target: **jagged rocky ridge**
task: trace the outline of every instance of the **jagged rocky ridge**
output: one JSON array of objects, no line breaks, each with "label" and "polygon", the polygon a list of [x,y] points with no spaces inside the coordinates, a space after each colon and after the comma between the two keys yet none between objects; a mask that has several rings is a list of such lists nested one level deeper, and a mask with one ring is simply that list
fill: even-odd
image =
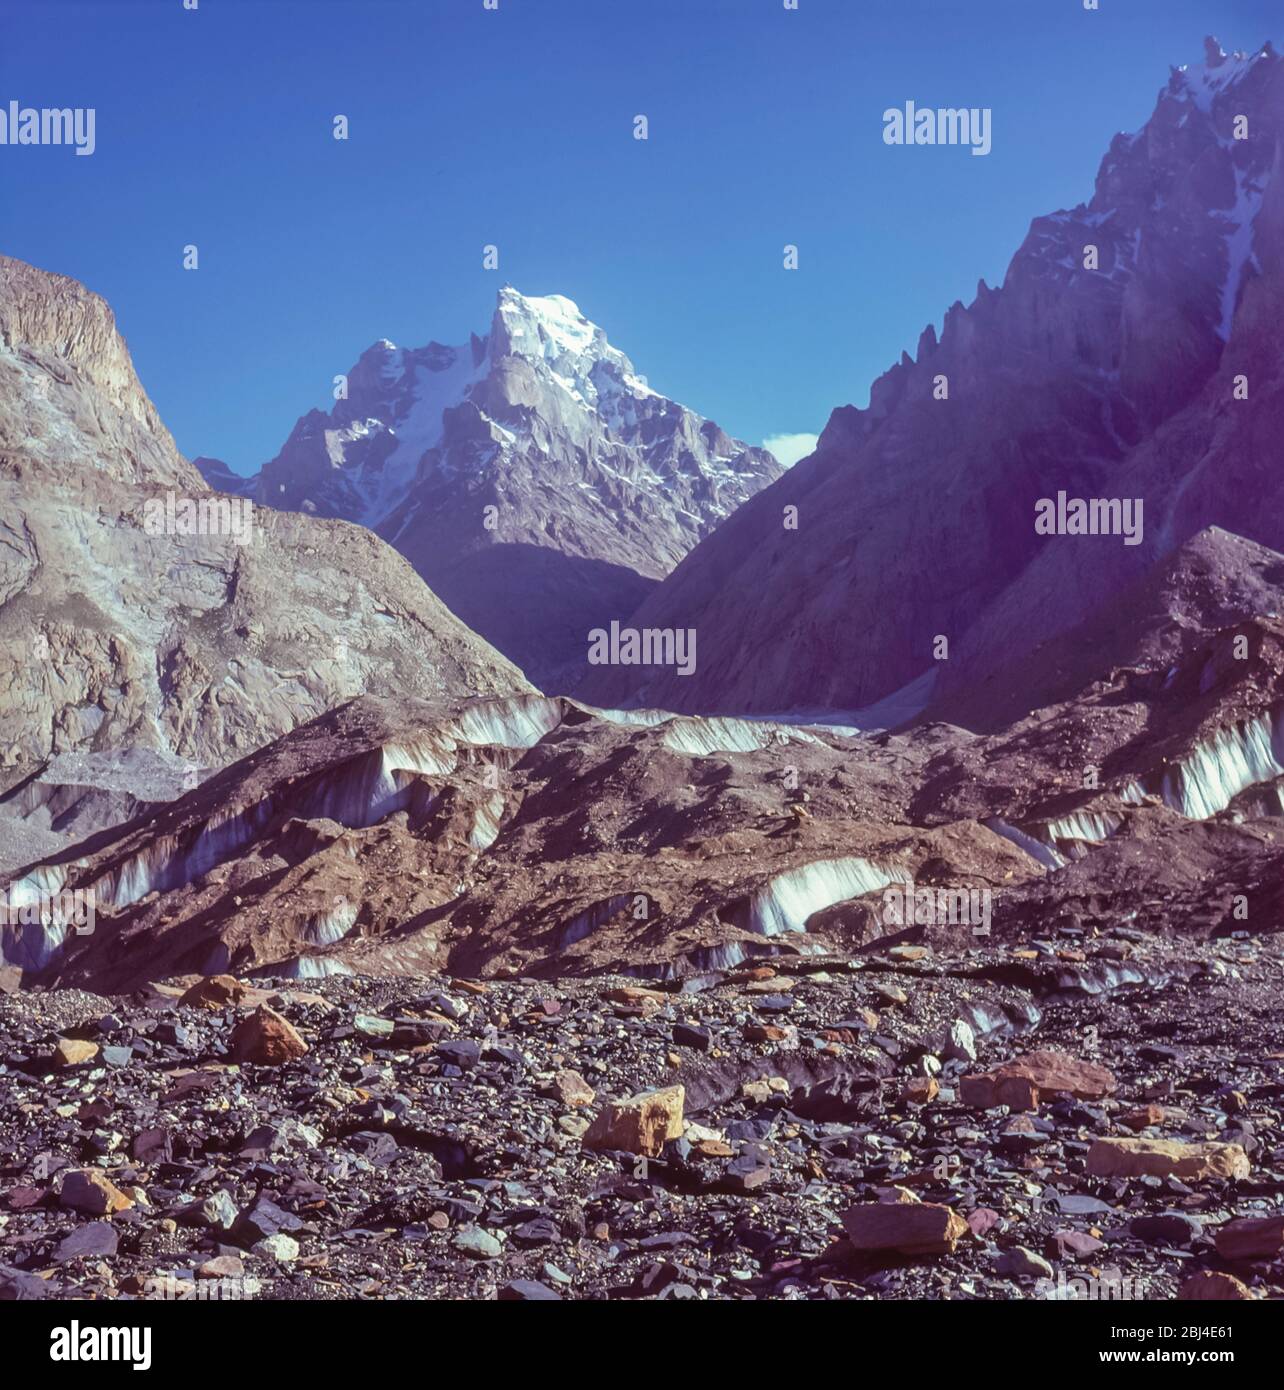
[{"label": "jagged rocky ridge", "polygon": [[489,334],[458,347],[400,348],[385,340],[371,346],[347,375],[347,394],[327,414],[315,409],[301,417],[281,451],[253,479],[237,479],[220,460],[201,461],[210,485],[245,493],[263,504],[360,522],[397,547],[455,613],[512,659],[543,689],[556,684],[561,669],[584,658],[589,630],[626,616],[693,545],[782,470],[770,453],[730,438],[720,427],[652,390],[623,354],[563,296],[527,297],[508,286],[500,291]]},{"label": "jagged rocky ridge", "polygon": [[[597,704],[648,704],[694,712],[855,710],[915,683],[918,707],[934,696],[939,714],[976,713],[975,686],[1001,665],[1018,672],[1027,653],[1087,619],[1201,529],[1213,524],[1277,550],[1284,546],[1282,482],[1272,444],[1284,427],[1277,326],[1284,311],[1284,61],[1269,44],[1253,55],[1225,55],[1211,39],[1204,62],[1174,70],[1146,127],[1112,142],[1089,202],[1036,220],[997,290],[981,285],[972,304],[951,306],[939,337],[933,328],[872,388],[869,407],[836,409],[813,455],[751,500],[694,551],[633,615],[633,626],[697,629],[701,668],[690,678],[663,667],[591,668],[574,692]],[[1035,503],[1063,491],[1071,498],[1143,498],[1143,544],[1126,546],[1119,536],[1036,535]],[[1098,248],[1099,269],[1084,269],[1087,247]],[[787,506],[799,509],[796,531],[782,524]],[[941,636],[949,640],[949,660],[936,659]],[[1247,399],[1236,398],[1239,378],[1248,378]]]}]

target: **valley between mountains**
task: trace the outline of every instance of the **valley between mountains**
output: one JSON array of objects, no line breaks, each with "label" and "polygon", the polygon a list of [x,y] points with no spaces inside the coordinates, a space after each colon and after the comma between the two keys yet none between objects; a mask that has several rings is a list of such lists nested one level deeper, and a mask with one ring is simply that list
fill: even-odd
[{"label": "valley between mountains", "polygon": [[[1035,219],[1001,286],[980,288],[874,385],[868,409],[837,405],[813,455],[791,468],[657,391],[568,297],[499,289],[488,331],[459,346],[367,348],[330,412],[309,411],[253,478],[179,451],[137,376],[108,304],[72,279],[0,256],[0,1298],[1081,1299],[1273,1300],[1284,1296],[1284,500],[1284,61],[1272,47],[1228,55],[1210,38],[1201,62],[1173,69],[1144,128],[1113,140],[1088,201]],[[1139,538],[1036,532],[1036,505],[1059,495],[1139,500]],[[589,662],[590,632],[612,626],[697,634],[691,667]],[[210,509],[252,503],[253,528],[239,537],[148,526],[149,507],[179,497]]]}]

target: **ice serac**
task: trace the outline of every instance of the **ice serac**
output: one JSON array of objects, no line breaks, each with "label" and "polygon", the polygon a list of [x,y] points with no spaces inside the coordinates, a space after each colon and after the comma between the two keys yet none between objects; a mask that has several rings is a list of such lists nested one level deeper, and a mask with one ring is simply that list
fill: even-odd
[{"label": "ice serac", "polygon": [[1189,755],[1166,770],[1160,784],[1160,794],[1164,802],[1182,815],[1194,818],[1210,817],[1227,808],[1238,794],[1260,783],[1267,782],[1284,772],[1284,715],[1277,712],[1273,716],[1268,713],[1235,726],[1218,730],[1195,747]]},{"label": "ice serac", "polygon": [[[562,668],[583,658],[590,630],[624,618],[697,542],[782,470],[770,454],[729,437],[719,426],[654,391],[602,331],[563,295],[531,297],[508,287],[500,290],[489,333],[460,346],[399,347],[385,340],[371,346],[347,375],[348,394],[327,413],[315,409],[302,417],[281,450],[252,480],[234,483],[264,505],[302,510],[368,525],[403,553],[454,612],[524,669],[544,689],[558,684]],[[223,478],[214,461],[206,476]]]},{"label": "ice serac", "polygon": [[148,751],[157,765],[194,772],[226,764],[355,695],[413,689],[431,698],[530,691],[520,672],[450,613],[397,552],[368,532],[347,523],[258,508],[238,534],[166,534],[146,506],[214,498],[199,472],[179,454],[142,388],[105,302],[73,281],[0,256],[0,816],[89,828],[85,809],[72,813],[74,769],[44,785],[47,760],[75,753],[99,760],[81,774],[104,814],[109,804],[124,812],[146,803],[156,771],[136,763]]},{"label": "ice serac", "polygon": [[751,931],[764,936],[774,936],[789,932],[803,932],[811,916],[827,907],[887,887],[890,883],[909,881],[909,875],[902,870],[857,857],[808,863],[775,877],[753,895],[748,906],[747,925]]},{"label": "ice serac", "polygon": [[[941,325],[872,386],[868,407],[835,409],[814,454],[750,500],[691,552],[629,620],[634,627],[697,629],[700,668],[688,678],[662,667],[589,667],[575,693],[599,705],[647,705],[699,713],[764,713],[805,709],[858,710],[936,670],[935,702],[944,710],[1001,666],[1013,673],[1018,699],[1025,658],[1088,616],[1205,527],[1217,526],[1278,550],[1284,543],[1284,480],[1269,443],[1284,433],[1284,384],[1277,332],[1284,307],[1284,59],[1268,47],[1175,69],[1142,131],[1114,138],[1088,202],[1035,219],[997,289],[981,284],[972,303],[951,305]],[[1043,536],[1034,531],[1036,503],[1064,491],[1070,497],[1143,500],[1142,544],[1129,547],[1117,536]],[[1251,382],[1248,400],[1235,399],[1236,378]],[[797,529],[782,525],[786,507],[797,508]],[[940,636],[949,640],[949,661],[937,660]]]}]

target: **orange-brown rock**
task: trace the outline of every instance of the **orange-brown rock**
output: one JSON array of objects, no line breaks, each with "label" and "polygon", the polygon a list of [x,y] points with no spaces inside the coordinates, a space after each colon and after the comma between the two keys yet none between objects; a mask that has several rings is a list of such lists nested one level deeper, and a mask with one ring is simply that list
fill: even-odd
[{"label": "orange-brown rock", "polygon": [[59,1068],[69,1068],[90,1062],[98,1055],[99,1049],[98,1044],[73,1038],[61,1038],[53,1051],[53,1064]]},{"label": "orange-brown rock", "polygon": [[549,1087],[549,1093],[563,1104],[572,1109],[585,1107],[592,1104],[596,1097],[595,1091],[579,1073],[566,1067],[555,1074]]},{"label": "orange-brown rock", "polygon": [[1186,1143],[1174,1140],[1139,1138],[1104,1138],[1095,1140],[1086,1159],[1087,1172],[1102,1177],[1171,1176],[1190,1181],[1212,1178],[1246,1178],[1251,1166],[1246,1154],[1240,1145],[1215,1142]]},{"label": "orange-brown rock", "polygon": [[1244,1218],[1231,1221],[1216,1230],[1215,1239],[1217,1252],[1224,1260],[1239,1261],[1273,1259],[1284,1253],[1284,1217],[1272,1216],[1259,1218]]},{"label": "orange-brown rock", "polygon": [[939,1084],[934,1077],[914,1077],[902,1089],[900,1097],[902,1103],[907,1104],[921,1105],[929,1103],[936,1098],[939,1093]]},{"label": "orange-brown rock", "polygon": [[217,975],[202,978],[189,987],[179,1000],[180,1004],[201,1008],[213,1012],[218,1012],[244,1001],[248,988],[240,981],[229,975]]},{"label": "orange-brown rock", "polygon": [[273,1066],[282,1065],[307,1053],[309,1047],[296,1029],[283,1017],[264,1004],[238,1024],[230,1039],[233,1057],[238,1061]]},{"label": "orange-brown rock", "polygon": [[1163,1107],[1153,1103],[1130,1110],[1119,1116],[1120,1125],[1135,1132],[1164,1123],[1165,1113]]},{"label": "orange-brown rock", "polygon": [[1199,1301],[1252,1301],[1255,1297],[1251,1290],[1238,1278],[1228,1273],[1213,1271],[1200,1271],[1188,1277],[1178,1290],[1177,1299]]},{"label": "orange-brown rock", "polygon": [[134,1201],[113,1184],[102,1170],[92,1169],[70,1170],[63,1174],[59,1190],[59,1203],[64,1207],[95,1216],[109,1216],[134,1206]]},{"label": "orange-brown rock", "polygon": [[785,1041],[790,1035],[790,1030],[779,1025],[769,1024],[749,1024],[744,1027],[744,1036],[747,1041],[758,1043]]},{"label": "orange-brown rock", "polygon": [[684,1086],[676,1085],[618,1101],[608,1102],[595,1118],[582,1139],[583,1148],[620,1151],[653,1157],[659,1156],[667,1140],[681,1138],[683,1131]]},{"label": "orange-brown rock", "polygon": [[1039,1098],[1062,1091],[1080,1099],[1099,1099],[1113,1093],[1116,1087],[1115,1076],[1104,1067],[1055,1051],[1036,1051],[983,1073],[975,1073],[962,1077],[960,1091],[962,1103],[982,1110],[1007,1103],[1015,1108],[1029,1108],[1038,1101],[1031,1094],[1031,1087]]}]

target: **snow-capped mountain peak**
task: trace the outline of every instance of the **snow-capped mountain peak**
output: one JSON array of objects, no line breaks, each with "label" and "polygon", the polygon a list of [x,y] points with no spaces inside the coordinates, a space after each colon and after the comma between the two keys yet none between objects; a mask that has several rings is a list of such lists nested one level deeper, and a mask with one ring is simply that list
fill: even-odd
[{"label": "snow-capped mountain peak", "polygon": [[[460,346],[398,347],[386,338],[372,343],[346,375],[346,395],[329,410],[302,415],[282,450],[246,487],[264,505],[357,521],[375,530],[402,551],[458,613],[540,679],[580,653],[587,629],[627,615],[648,587],[671,569],[694,544],[781,471],[773,455],[735,440],[715,424],[651,389],[630,360],[572,300],[559,294],[529,296],[508,285],[499,291],[489,333]],[[496,575],[509,559],[523,570],[502,593]]]},{"label": "snow-capped mountain peak", "polygon": [[657,396],[637,373],[629,357],[609,343],[603,330],[588,319],[573,301],[561,295],[528,297],[507,285],[499,293],[489,346],[492,361],[503,356],[516,356],[547,369],[557,383],[583,403],[596,408],[603,398],[624,393],[632,397]]}]

